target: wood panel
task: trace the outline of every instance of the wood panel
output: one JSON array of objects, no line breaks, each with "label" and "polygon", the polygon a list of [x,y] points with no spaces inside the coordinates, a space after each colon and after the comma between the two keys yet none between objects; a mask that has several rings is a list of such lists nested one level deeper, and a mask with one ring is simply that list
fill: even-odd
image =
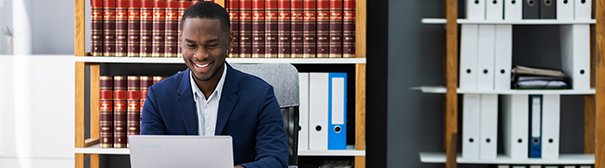
[{"label": "wood panel", "polygon": [[75,86],[76,90],[75,91],[75,147],[84,147],[84,142],[85,138],[84,131],[85,127],[84,114],[85,109],[84,108],[84,100],[85,92],[84,87],[85,79],[85,74],[84,70],[85,64],[78,61],[75,66],[76,70],[75,71],[75,76],[76,82]]},{"label": "wood panel", "polygon": [[74,28],[74,54],[77,56],[84,56],[86,55],[85,46],[85,11],[84,13],[85,7],[85,0],[75,0],[75,12],[74,17],[75,15]]},{"label": "wood panel", "polygon": [[584,96],[584,153],[594,153],[595,127],[595,97],[593,96]]},{"label": "wood panel", "polygon": [[215,0],[215,4],[216,3],[225,8],[226,8],[225,3],[226,5],[225,0]]},{"label": "wood panel", "polygon": [[596,19],[596,25],[595,29],[596,35],[596,53],[595,57],[596,69],[596,76],[595,81],[596,85],[595,108],[595,168],[605,168],[605,152],[604,154],[605,146],[605,82],[605,57],[604,59],[605,50],[605,0],[596,0],[596,8],[594,12]]},{"label": "wood panel", "polygon": [[456,168],[456,145],[458,120],[457,117],[458,104],[457,99],[458,95],[456,94],[458,78],[457,80],[458,48],[458,26],[457,22],[458,6],[458,0],[446,0],[446,7],[445,11],[447,20],[446,27],[446,78],[447,93],[446,94],[445,121],[445,143],[444,147],[446,151],[447,158],[446,159],[446,168]]},{"label": "wood panel", "polygon": [[356,0],[356,30],[356,43],[355,41],[356,57],[358,57],[367,58],[366,51],[366,30],[367,30],[366,26],[367,22],[366,17],[366,0]]},{"label": "wood panel", "polygon": [[96,154],[92,154],[94,155],[89,155],[90,161],[90,168],[99,168],[100,166],[100,155]]},{"label": "wood panel", "polygon": [[99,122],[99,117],[100,105],[99,101],[100,97],[100,83],[99,85],[100,79],[100,64],[90,64],[89,66],[90,70],[90,74],[89,78],[90,88],[89,92],[90,96],[90,103],[89,101],[90,107],[90,116],[89,114],[90,120],[90,138],[94,140],[98,140],[100,135],[99,130],[100,123]]},{"label": "wood panel", "polygon": [[83,154],[75,154],[75,159],[74,157],[75,166],[73,167],[78,168],[83,168],[85,167],[84,160],[85,155]]},{"label": "wood panel", "polygon": [[[355,134],[356,132],[355,141],[355,149],[360,150],[365,150],[366,148],[365,124],[366,114],[366,64],[356,64],[356,89],[355,112],[356,110],[355,117]],[[355,158],[355,162],[354,166],[357,168],[365,168],[365,157],[359,156]]]}]

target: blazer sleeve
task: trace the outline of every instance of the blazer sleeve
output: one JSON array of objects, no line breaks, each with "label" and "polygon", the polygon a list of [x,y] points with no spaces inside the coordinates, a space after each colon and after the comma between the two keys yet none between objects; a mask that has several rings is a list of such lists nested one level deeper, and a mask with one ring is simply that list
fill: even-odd
[{"label": "blazer sleeve", "polygon": [[141,130],[140,134],[143,135],[165,135],[167,131],[162,119],[161,115],[157,107],[156,101],[157,102],[153,87],[150,87],[145,101],[141,116]]},{"label": "blazer sleeve", "polygon": [[260,113],[259,112],[256,140],[256,161],[242,164],[245,168],[277,168],[282,167],[287,168],[288,152],[287,138],[283,124],[282,115],[277,101],[274,95],[272,86],[267,88],[264,92],[261,109],[259,109]]}]

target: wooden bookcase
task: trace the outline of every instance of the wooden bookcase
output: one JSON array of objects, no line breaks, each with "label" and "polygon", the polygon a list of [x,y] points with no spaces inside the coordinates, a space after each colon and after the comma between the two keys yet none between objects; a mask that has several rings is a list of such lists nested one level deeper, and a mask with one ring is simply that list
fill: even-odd
[{"label": "wooden bookcase", "polygon": [[[584,96],[584,153],[594,153],[594,162],[595,168],[605,168],[605,55],[605,0],[593,0],[593,13],[597,23],[591,27],[591,69],[595,74],[591,79],[591,83],[595,88],[597,94]],[[445,152],[445,167],[449,168],[453,168],[457,167],[457,151],[456,147],[458,132],[458,67],[458,39],[458,0],[444,0],[445,6],[446,53],[445,58],[446,79],[445,110],[444,148]]]},{"label": "wooden bookcase", "polygon": [[[148,64],[152,63],[171,64],[182,64],[182,58],[175,59],[171,58],[150,58],[136,59],[124,57],[90,57],[85,48],[86,44],[85,25],[86,21],[85,16],[85,4],[90,2],[87,0],[75,0],[74,41],[74,53],[76,57],[75,68],[76,87],[75,98],[75,168],[83,168],[85,164],[85,158],[88,156],[91,168],[99,168],[100,155],[109,154],[128,155],[129,149],[118,149],[112,148],[108,149],[98,148],[99,138],[99,79],[101,70],[100,65],[104,63],[137,63]],[[277,62],[286,62],[294,64],[354,64],[355,68],[355,92],[356,96],[355,105],[355,143],[354,150],[346,151],[329,151],[309,152],[304,155],[315,156],[354,156],[354,164],[356,168],[361,168],[365,167],[365,126],[366,102],[366,0],[356,0],[356,58],[348,58],[326,59],[322,58],[308,59],[279,59]],[[261,59],[252,59],[228,58],[229,62],[250,63],[268,63],[275,62],[277,60]],[[88,103],[89,105],[88,113],[89,127],[85,125],[87,111],[84,106]],[[226,0],[216,0],[217,3],[224,6]],[[85,131],[89,132],[89,138],[86,138]],[[87,83],[89,86],[89,91],[84,87]],[[87,76],[85,72],[88,67],[89,72]],[[90,102],[85,102],[87,95]]]}]

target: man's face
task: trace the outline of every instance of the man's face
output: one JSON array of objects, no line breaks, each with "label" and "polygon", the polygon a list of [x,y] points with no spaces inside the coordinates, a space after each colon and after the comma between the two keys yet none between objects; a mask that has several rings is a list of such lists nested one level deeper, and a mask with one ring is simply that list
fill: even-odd
[{"label": "man's face", "polygon": [[185,64],[193,72],[193,76],[196,81],[203,82],[214,80],[218,81],[223,70],[229,44],[230,44],[229,32],[224,31],[221,26],[219,19],[195,18],[188,18],[184,20],[181,37],[182,41],[182,52]]}]

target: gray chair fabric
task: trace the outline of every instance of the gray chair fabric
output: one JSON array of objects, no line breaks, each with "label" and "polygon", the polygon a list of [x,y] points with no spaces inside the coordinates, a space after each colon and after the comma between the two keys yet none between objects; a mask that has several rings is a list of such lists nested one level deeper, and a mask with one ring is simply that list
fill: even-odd
[{"label": "gray chair fabric", "polygon": [[[285,129],[288,139],[288,153],[289,151],[288,165],[297,165],[298,159],[297,155],[298,151],[298,131],[300,130],[299,123],[299,92],[298,71],[292,64],[279,64],[230,64],[233,68],[258,77],[262,79],[273,86],[274,92],[275,95],[281,110]],[[293,168],[297,166],[289,166]]]}]

